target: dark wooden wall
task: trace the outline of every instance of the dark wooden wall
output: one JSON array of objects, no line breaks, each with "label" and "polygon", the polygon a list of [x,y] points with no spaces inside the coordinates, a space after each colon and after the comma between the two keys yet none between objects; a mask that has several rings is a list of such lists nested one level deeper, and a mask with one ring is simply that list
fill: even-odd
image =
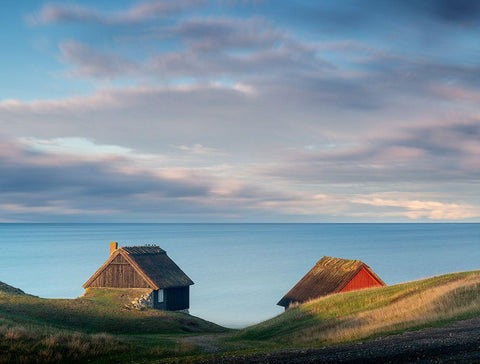
[{"label": "dark wooden wall", "polygon": [[156,309],[164,310],[168,309],[166,308],[165,289],[164,292],[164,301],[161,303],[158,302],[158,290],[154,290],[156,291],[153,291],[153,307]]},{"label": "dark wooden wall", "polygon": [[362,289],[367,288],[383,286],[363,268],[357,274],[340,292],[345,292]]},{"label": "dark wooden wall", "polygon": [[149,285],[142,276],[136,272],[134,268],[129,264],[123,256],[119,254],[115,257],[105,269],[88,287],[95,287],[132,288],[149,288]]},{"label": "dark wooden wall", "polygon": [[159,304],[158,299],[158,291],[153,291],[154,308],[158,309],[169,310],[183,310],[189,308],[189,286],[184,287],[179,287],[164,289],[164,302]]}]

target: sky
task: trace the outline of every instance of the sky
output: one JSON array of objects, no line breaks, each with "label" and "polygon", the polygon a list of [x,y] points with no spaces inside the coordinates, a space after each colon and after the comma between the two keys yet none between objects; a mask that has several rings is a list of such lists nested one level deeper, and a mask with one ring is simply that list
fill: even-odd
[{"label": "sky", "polygon": [[249,0],[69,1],[56,2],[3,0],[0,21],[0,222],[479,222],[480,216],[480,2],[465,0],[401,0],[287,1]]}]

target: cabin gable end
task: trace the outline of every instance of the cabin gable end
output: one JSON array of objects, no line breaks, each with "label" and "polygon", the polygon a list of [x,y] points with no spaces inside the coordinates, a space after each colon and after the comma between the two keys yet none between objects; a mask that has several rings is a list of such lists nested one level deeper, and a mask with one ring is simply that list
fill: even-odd
[{"label": "cabin gable end", "polygon": [[148,282],[143,273],[136,267],[132,263],[128,256],[120,250],[113,253],[112,255],[98,271],[85,283],[84,288],[153,288],[151,282]]},{"label": "cabin gable end", "polygon": [[347,292],[362,289],[377,287],[385,285],[380,282],[363,266],[338,292]]}]

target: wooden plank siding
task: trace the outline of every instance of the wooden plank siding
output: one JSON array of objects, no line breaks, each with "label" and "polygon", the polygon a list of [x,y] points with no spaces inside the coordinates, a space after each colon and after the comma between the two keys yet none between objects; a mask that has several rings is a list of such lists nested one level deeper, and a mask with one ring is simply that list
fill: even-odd
[{"label": "wooden plank siding", "polygon": [[[113,242],[110,246],[110,256],[107,260],[90,278],[82,287],[87,288],[147,288],[151,289],[153,293],[152,298],[154,308],[166,310],[183,310],[189,308],[189,287],[193,282],[167,255],[165,251],[157,246],[151,246],[153,245],[125,247],[118,248],[117,243]],[[159,289],[163,289],[163,302],[158,302],[159,293]]]},{"label": "wooden plank siding", "polygon": [[189,286],[184,287],[179,287],[164,289],[163,302],[158,302],[158,290],[153,291],[153,298],[154,308],[158,309],[175,311],[176,310],[183,310],[189,308]]},{"label": "wooden plank siding", "polygon": [[180,287],[170,288],[165,291],[166,301],[168,310],[181,310],[189,308],[189,286],[184,287]]},{"label": "wooden plank siding", "polygon": [[122,288],[150,288],[150,284],[141,276],[121,254],[118,254],[92,282],[89,286],[97,288],[103,287]]},{"label": "wooden plank siding", "polygon": [[375,279],[365,268],[362,268],[339,292],[345,292],[357,290],[362,289],[382,286],[382,284]]}]

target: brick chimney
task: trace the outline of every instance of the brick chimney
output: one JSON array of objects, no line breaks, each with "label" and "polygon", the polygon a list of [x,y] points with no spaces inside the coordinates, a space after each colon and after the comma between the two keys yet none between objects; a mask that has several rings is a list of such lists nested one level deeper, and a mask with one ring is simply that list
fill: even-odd
[{"label": "brick chimney", "polygon": [[112,254],[118,247],[118,243],[116,242],[110,242],[110,255],[112,255]]}]

